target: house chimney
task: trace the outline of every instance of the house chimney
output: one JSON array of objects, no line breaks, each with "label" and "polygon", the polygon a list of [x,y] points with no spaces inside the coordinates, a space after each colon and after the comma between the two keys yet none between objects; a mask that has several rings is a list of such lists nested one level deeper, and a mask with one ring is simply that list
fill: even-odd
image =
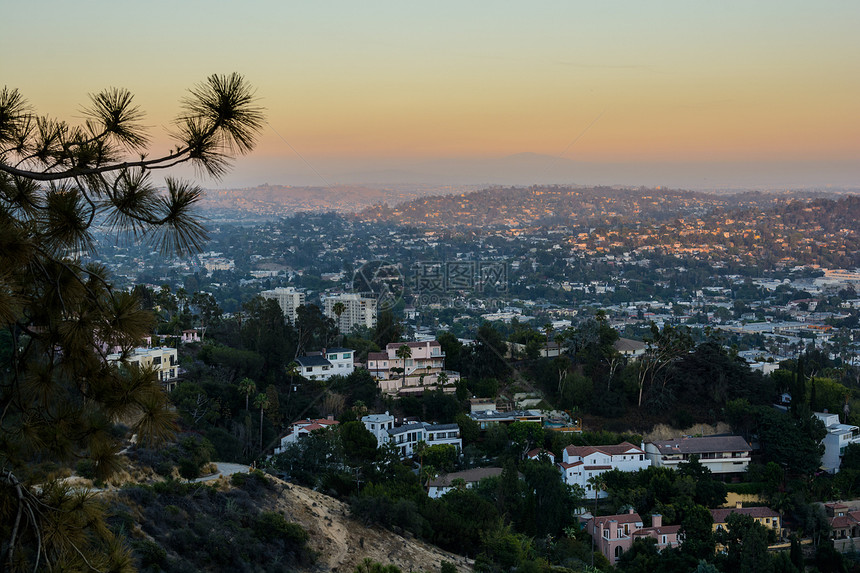
[{"label": "house chimney", "polygon": [[616,537],[618,528],[616,520],[610,520],[609,522],[610,526],[609,531],[610,529],[610,539],[615,539]]},{"label": "house chimney", "polygon": [[333,414],[329,414],[327,417],[327,420],[333,421],[334,419],[334,418]]},{"label": "house chimney", "polygon": [[662,526],[662,515],[660,514],[652,514],[652,522],[651,526],[655,528],[658,528]]},{"label": "house chimney", "polygon": [[629,508],[627,513],[632,515],[634,513],[634,509],[633,508]]}]

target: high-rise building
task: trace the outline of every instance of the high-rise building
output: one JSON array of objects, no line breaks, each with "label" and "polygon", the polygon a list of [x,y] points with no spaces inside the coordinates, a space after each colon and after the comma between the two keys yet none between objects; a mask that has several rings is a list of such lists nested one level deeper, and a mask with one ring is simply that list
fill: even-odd
[{"label": "high-rise building", "polygon": [[[371,328],[375,328],[377,321],[377,302],[375,298],[369,298],[353,293],[342,294],[326,296],[323,300],[323,309],[324,315],[335,320],[341,333],[349,333],[355,326]],[[339,317],[335,311],[335,306],[339,301],[343,306],[343,311]]]},{"label": "high-rise building", "polygon": [[283,287],[265,291],[260,293],[263,298],[276,300],[285,315],[292,323],[296,322],[297,315],[296,311],[298,307],[305,304],[305,293],[299,291],[293,287]]}]

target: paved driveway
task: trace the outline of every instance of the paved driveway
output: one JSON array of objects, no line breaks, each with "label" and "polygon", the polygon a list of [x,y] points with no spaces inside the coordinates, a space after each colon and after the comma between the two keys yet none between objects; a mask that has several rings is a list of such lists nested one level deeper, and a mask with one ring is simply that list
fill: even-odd
[{"label": "paved driveway", "polygon": [[202,482],[214,480],[221,476],[229,476],[236,473],[248,473],[250,469],[250,466],[234,463],[214,462],[218,468],[218,472],[215,474],[195,479],[194,482]]}]

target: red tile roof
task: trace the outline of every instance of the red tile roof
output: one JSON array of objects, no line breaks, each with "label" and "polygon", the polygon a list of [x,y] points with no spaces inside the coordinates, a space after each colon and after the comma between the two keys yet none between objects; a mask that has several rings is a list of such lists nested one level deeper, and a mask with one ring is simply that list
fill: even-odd
[{"label": "red tile roof", "polygon": [[600,516],[594,518],[594,524],[596,529],[599,529],[601,522],[606,527],[610,521],[615,521],[620,524],[629,523],[642,523],[642,519],[640,515],[634,512],[634,513]]},{"label": "red tile roof", "polygon": [[679,532],[681,525],[674,525],[670,526],[667,526],[644,528],[639,529],[632,533],[635,536],[642,535],[644,536],[653,533],[659,535],[664,534],[668,535],[672,534],[676,534]]},{"label": "red tile roof", "polygon": [[848,515],[843,515],[831,518],[830,522],[831,528],[837,529],[848,528],[857,523],[858,522]]},{"label": "red tile roof", "polygon": [[551,460],[555,460],[555,455],[550,451],[546,450],[542,448],[536,448],[526,453],[526,457],[531,458],[538,458],[542,452],[548,455]]}]

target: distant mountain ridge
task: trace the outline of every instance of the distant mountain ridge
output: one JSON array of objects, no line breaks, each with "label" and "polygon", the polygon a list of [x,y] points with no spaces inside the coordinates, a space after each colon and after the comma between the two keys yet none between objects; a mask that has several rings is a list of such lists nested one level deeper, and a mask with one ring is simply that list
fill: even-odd
[{"label": "distant mountain ridge", "polygon": [[658,222],[688,216],[702,216],[717,209],[733,209],[754,206],[772,206],[785,201],[785,196],[752,192],[723,196],[683,190],[638,188],[550,186],[526,187],[495,187],[473,192],[454,195],[423,197],[395,206],[376,205],[363,210],[358,215],[362,220],[383,221],[429,228],[511,228],[573,224],[601,224],[606,222],[631,223]]}]

